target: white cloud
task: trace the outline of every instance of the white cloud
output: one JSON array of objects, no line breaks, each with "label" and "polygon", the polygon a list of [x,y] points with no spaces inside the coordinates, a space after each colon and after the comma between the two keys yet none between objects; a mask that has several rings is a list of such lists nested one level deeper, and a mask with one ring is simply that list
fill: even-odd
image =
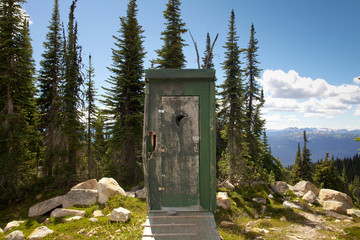
[{"label": "white cloud", "polygon": [[357,107],[357,109],[355,111],[354,115],[356,116],[360,116],[360,103]]},{"label": "white cloud", "polygon": [[357,77],[356,77],[352,80],[355,82],[353,83],[360,84],[360,76],[359,76]]},{"label": "white cloud", "polygon": [[266,100],[264,108],[269,111],[287,111],[303,113],[305,117],[318,118],[332,118],[336,115],[345,113],[355,104],[360,104],[360,86],[355,85],[343,84],[339,86],[329,84],[323,79],[316,79],[314,80],[308,77],[301,77],[296,71],[291,70],[287,73],[280,70],[265,70],[261,81],[263,85]]}]

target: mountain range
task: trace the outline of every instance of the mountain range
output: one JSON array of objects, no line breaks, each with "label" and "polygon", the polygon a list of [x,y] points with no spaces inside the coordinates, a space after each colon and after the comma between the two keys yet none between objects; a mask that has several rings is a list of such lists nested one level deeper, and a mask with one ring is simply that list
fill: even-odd
[{"label": "mountain range", "polygon": [[329,157],[333,156],[336,158],[352,157],[359,152],[360,143],[354,141],[354,137],[360,137],[360,130],[351,130],[351,131],[344,129],[312,128],[298,128],[288,128],[281,130],[267,130],[267,135],[273,156],[280,159],[284,166],[286,166],[294,164],[298,143],[300,143],[300,148],[302,151],[303,143],[303,132],[306,131],[307,141],[308,139],[307,148],[310,148],[312,162],[316,162],[319,160],[324,158],[326,153],[329,153]]}]

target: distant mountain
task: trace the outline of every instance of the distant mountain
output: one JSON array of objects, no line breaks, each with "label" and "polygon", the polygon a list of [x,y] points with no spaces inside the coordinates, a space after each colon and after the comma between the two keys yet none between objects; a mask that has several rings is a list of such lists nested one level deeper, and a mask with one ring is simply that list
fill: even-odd
[{"label": "distant mountain", "polygon": [[306,131],[308,142],[307,146],[310,150],[312,155],[311,157],[313,162],[324,158],[324,157],[327,152],[332,156],[341,158],[346,157],[351,157],[359,152],[360,143],[354,141],[354,138],[360,136],[360,130],[349,131],[344,129],[338,130],[323,128],[288,128],[281,130],[267,130],[267,135],[271,148],[273,156],[280,159],[284,166],[286,166],[294,164],[297,148],[297,144],[300,143],[301,150],[303,146],[303,131]]}]

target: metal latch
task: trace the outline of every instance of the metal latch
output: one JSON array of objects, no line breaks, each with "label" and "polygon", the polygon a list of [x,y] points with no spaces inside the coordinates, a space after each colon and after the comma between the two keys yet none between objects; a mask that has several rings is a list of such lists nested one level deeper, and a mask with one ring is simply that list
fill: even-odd
[{"label": "metal latch", "polygon": [[160,191],[164,191],[166,189],[163,187],[159,187],[158,190]]}]

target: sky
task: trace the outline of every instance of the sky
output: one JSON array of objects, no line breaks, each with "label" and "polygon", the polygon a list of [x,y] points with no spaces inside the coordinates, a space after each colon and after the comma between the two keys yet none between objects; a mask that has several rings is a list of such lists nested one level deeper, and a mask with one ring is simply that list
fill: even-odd
[{"label": "sky", "polygon": [[[247,47],[250,35],[250,26],[254,24],[258,41],[258,56],[259,66],[262,70],[259,80],[263,87],[266,101],[262,111],[268,129],[281,129],[289,127],[304,127],[346,129],[360,129],[360,60],[360,0],[304,0],[300,1],[274,0],[182,0],[181,17],[197,43],[201,58],[205,49],[206,35],[209,31],[212,41],[219,34],[214,49],[214,61],[218,86],[222,83],[225,76],[222,66],[224,60],[224,47],[226,40],[231,9],[235,11],[237,33],[239,37],[239,45],[242,49]],[[104,93],[101,87],[110,87],[105,81],[112,74],[106,69],[112,65],[112,50],[114,43],[113,35],[118,36],[120,27],[119,17],[125,16],[128,0],[78,0],[75,16],[78,23],[79,43],[83,47],[82,54],[85,70],[88,63],[88,55],[92,54],[92,63],[95,70],[95,83],[99,95]],[[163,14],[167,0],[137,0],[138,8],[138,21],[144,31],[144,47],[147,53],[144,64],[144,70],[151,67],[150,61],[157,58],[155,50],[162,47],[161,33],[165,28]],[[29,0],[23,6],[31,21],[30,28],[36,66],[38,70],[51,16],[54,0]],[[183,37],[188,45],[183,49],[187,61],[186,68],[197,68],[196,52],[190,34],[186,33]],[[66,27],[71,0],[59,0],[61,19]]]}]

